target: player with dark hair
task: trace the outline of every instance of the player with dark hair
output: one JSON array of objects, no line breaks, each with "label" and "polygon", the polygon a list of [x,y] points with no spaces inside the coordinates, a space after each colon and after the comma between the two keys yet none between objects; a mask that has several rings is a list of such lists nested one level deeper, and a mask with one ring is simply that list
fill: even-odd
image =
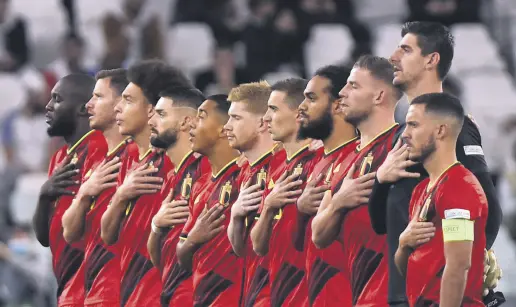
[{"label": "player with dark hair", "polygon": [[86,105],[90,98],[96,81],[90,76],[79,74],[71,74],[61,79],[53,88],[51,94],[51,99],[46,107],[47,113],[48,132],[49,136],[59,136],[64,138],[66,145],[56,152],[51,159],[49,169],[49,178],[41,188],[37,205],[33,220],[34,229],[38,240],[43,246],[50,247],[53,257],[53,268],[58,284],[57,298],[59,306],[83,306],[84,300],[84,269],[80,269],[84,256],[84,239],[72,244],[68,244],[63,236],[61,220],[65,212],[70,206],[84,176],[93,166],[104,158],[107,151],[107,145],[101,131],[91,130],[88,121],[88,113]]},{"label": "player with dark hair", "polygon": [[233,252],[227,235],[224,229],[229,224],[229,216],[232,204],[236,201],[240,184],[238,177],[240,169],[236,162],[240,154],[230,146],[224,126],[228,119],[228,110],[230,106],[226,95],[214,95],[207,98],[198,109],[196,120],[191,122],[190,137],[192,150],[207,157],[211,166],[211,172],[203,175],[193,187],[189,203],[189,216],[180,236],[180,241],[177,246],[177,257],[182,268],[193,274],[193,306],[238,306],[241,291],[242,275],[242,261]]},{"label": "player with dark hair", "polygon": [[281,142],[286,152],[286,159],[270,174],[264,194],[265,198],[260,209],[258,221],[251,231],[251,238],[254,250],[258,255],[269,257],[270,282],[271,286],[270,301],[271,306],[305,306],[308,298],[308,292],[305,268],[306,256],[306,249],[305,238],[308,219],[298,211],[295,204],[305,185],[306,181],[322,154],[322,150],[313,150],[309,149],[311,140],[304,137],[300,131],[298,108],[304,99],[303,93],[307,83],[304,79],[288,79],[274,84],[268,103],[268,109],[263,119],[267,125],[274,141]]},{"label": "player with dark hair", "polygon": [[[392,146],[392,140],[398,126],[394,120],[394,112],[396,104],[401,94],[392,84],[393,69],[388,60],[377,56],[362,56],[353,66],[346,85],[340,92],[342,112],[346,121],[354,125],[360,132],[360,139],[354,152],[341,163],[335,166],[330,184],[332,193],[325,193],[317,214],[312,223],[312,240],[317,247],[326,248],[335,241],[339,244],[345,257],[335,265],[348,278],[352,291],[351,299],[352,305],[385,305],[387,301],[387,244],[385,236],[375,234],[370,224],[368,211],[366,206],[371,187],[374,181],[374,172],[383,162]],[[391,79],[386,78],[390,75]]]},{"label": "player with dark hair", "polygon": [[70,243],[79,241],[84,238],[86,246],[84,260],[81,267],[85,272],[85,282],[84,287],[85,295],[84,306],[91,306],[101,303],[105,306],[119,306],[119,291],[120,271],[119,252],[103,243],[100,234],[100,220],[115,190],[117,177],[121,159],[126,159],[138,152],[128,152],[130,140],[121,135],[115,122],[115,116],[114,107],[121,98],[122,91],[128,83],[125,68],[106,71],[100,71],[96,76],[97,81],[93,92],[93,96],[86,105],[89,116],[90,127],[102,132],[108,145],[108,149],[104,161],[93,166],[84,177],[83,182],[72,204],[65,213],[62,218],[64,238]]},{"label": "player with dark hair", "polygon": [[158,101],[160,92],[170,87],[183,86],[189,87],[190,83],[182,73],[176,69],[156,60],[142,61],[129,68],[127,74],[129,83],[122,93],[122,98],[115,108],[117,125],[121,134],[132,138],[138,149],[138,157],[132,160],[126,159],[121,165],[118,178],[118,186],[109,206],[101,220],[101,236],[106,244],[111,245],[116,243],[120,251],[121,273],[120,306],[154,306],[158,304],[161,291],[161,281],[158,270],[153,267],[147,248],[147,242],[151,229],[151,219],[158,211],[162,202],[161,193],[162,183],[173,166],[168,157],[161,151],[153,150],[150,143],[151,135],[151,128],[148,122],[155,112],[154,107]]},{"label": "player with dark hair", "polygon": [[487,199],[481,185],[473,174],[457,161],[456,146],[457,139],[462,130],[465,117],[460,101],[451,95],[442,93],[432,93],[419,96],[412,101],[406,119],[406,128],[402,135],[408,151],[410,160],[422,163],[429,176],[417,185],[410,200],[409,213],[410,222],[400,237],[400,243],[395,255],[395,263],[402,274],[406,276],[406,289],[409,306],[485,306],[482,300],[484,267],[484,250],[486,243],[486,235],[485,231],[488,209]]},{"label": "player with dark hair", "polygon": [[[372,225],[378,234],[387,234],[389,245],[389,304],[394,305],[407,305],[404,290],[405,283],[403,277],[399,275],[394,263],[394,255],[398,246],[399,236],[408,224],[408,208],[411,195],[414,188],[427,174],[421,166],[408,160],[408,152],[406,146],[402,146],[400,140],[383,165],[378,170],[377,177],[369,203],[369,207]],[[450,30],[441,24],[428,22],[410,22],[405,24],[401,32],[402,38],[399,45],[390,58],[395,70],[393,84],[403,89],[410,102],[416,97],[428,93],[437,93],[442,92],[442,82],[450,68],[454,51],[454,40]],[[470,116],[465,116],[462,130],[458,137],[456,151],[458,161],[462,164],[476,176],[485,192],[489,203],[489,212],[486,230],[487,244],[487,249],[491,248],[497,235],[502,217],[501,210],[482,150],[480,132]],[[492,267],[491,273],[500,274],[499,268]],[[395,141],[403,131],[403,127],[399,128]],[[495,284],[489,284],[487,288],[493,288]],[[489,280],[498,280],[498,278],[490,278]]]},{"label": "player with dark hair", "polygon": [[225,127],[227,132],[230,145],[244,155],[248,163],[242,167],[240,179],[243,184],[240,188],[240,192],[238,198],[232,207],[231,218],[227,232],[234,251],[244,262],[244,278],[242,301],[242,306],[270,306],[269,257],[259,257],[254,253],[249,235],[251,230],[255,225],[257,214],[267,182],[267,176],[285,160],[285,151],[275,146],[263,118],[267,110],[267,104],[271,91],[270,85],[264,81],[252,83],[242,84],[231,90],[228,99],[232,103],[229,112],[229,119]]},{"label": "player with dark hair", "polygon": [[154,114],[149,122],[151,129],[151,144],[156,147],[165,149],[168,156],[175,166],[166,176],[161,193],[162,204],[159,210],[152,219],[151,226],[151,232],[147,243],[147,247],[153,264],[160,271],[162,284],[161,297],[161,306],[193,306],[192,273],[180,267],[176,255],[176,247],[183,227],[189,215],[188,203],[190,198],[192,187],[202,175],[210,172],[210,166],[208,160],[199,154],[192,152],[190,148],[189,134],[191,123],[195,120],[197,109],[204,101],[204,97],[199,90],[186,87],[175,87],[159,93],[161,97],[156,106]]},{"label": "player with dark hair", "polygon": [[[304,92],[305,98],[299,107],[300,131],[304,136],[322,141],[324,145],[324,154],[309,176],[308,182],[297,203],[298,210],[310,218],[309,226],[319,207],[324,193],[330,189],[330,184],[334,168],[354,153],[357,143],[355,127],[345,121],[339,103],[339,91],[345,86],[350,70],[340,66],[326,66],[316,71],[315,75],[309,82]],[[335,242],[328,247],[319,251],[309,239],[307,248],[306,265],[308,284],[309,306],[326,306],[330,305],[351,306],[351,289],[346,275],[337,268],[339,263],[346,257],[339,245]],[[307,228],[307,237],[311,238],[311,227]]]}]

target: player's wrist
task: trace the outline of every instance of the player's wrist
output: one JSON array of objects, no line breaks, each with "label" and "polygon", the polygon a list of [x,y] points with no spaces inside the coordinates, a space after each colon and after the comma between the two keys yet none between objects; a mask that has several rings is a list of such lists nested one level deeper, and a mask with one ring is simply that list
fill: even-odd
[{"label": "player's wrist", "polygon": [[152,219],[151,224],[151,229],[153,233],[160,235],[165,233],[166,231],[166,227],[164,227],[158,223],[155,222],[155,219]]}]

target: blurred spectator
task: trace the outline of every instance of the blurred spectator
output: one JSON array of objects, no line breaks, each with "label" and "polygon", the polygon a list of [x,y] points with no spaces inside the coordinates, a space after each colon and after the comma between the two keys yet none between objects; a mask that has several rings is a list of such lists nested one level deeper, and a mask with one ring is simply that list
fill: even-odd
[{"label": "blurred spectator", "polygon": [[46,302],[51,288],[48,281],[48,277],[50,270],[49,260],[44,249],[35,238],[30,225],[24,225],[22,226],[17,226],[9,240],[5,243],[0,243],[0,288],[4,290],[0,292],[0,300],[9,306],[19,306],[22,304],[30,304],[30,306],[38,307],[48,306]]},{"label": "blurred spectator", "polygon": [[103,25],[105,40],[107,49],[101,65],[103,69],[125,67],[139,60],[156,58],[163,59],[163,35],[159,18],[158,16],[145,10],[147,0],[123,0],[122,9],[120,14],[108,13],[104,19]]},{"label": "blurred spectator", "polygon": [[53,74],[54,78],[58,80],[67,75],[74,73],[88,73],[83,63],[84,53],[85,47],[83,39],[75,33],[70,32],[63,38],[60,57],[50,64],[46,70],[46,72]]},{"label": "blurred spectator", "polygon": [[4,71],[11,72],[16,71],[29,61],[29,49],[27,41],[26,24],[22,18],[14,15],[10,12],[9,5],[10,0],[0,0],[0,71]]},{"label": "blurred spectator", "polygon": [[455,23],[459,23],[480,22],[480,14],[481,0],[407,0],[409,8],[410,14],[407,21],[432,21],[439,22],[445,25],[450,26]]},{"label": "blurred spectator", "polygon": [[68,28],[68,32],[71,33],[76,33],[76,18],[75,5],[75,1],[73,0],[61,0],[61,6],[62,4],[64,11],[65,9],[65,15],[67,16]]}]

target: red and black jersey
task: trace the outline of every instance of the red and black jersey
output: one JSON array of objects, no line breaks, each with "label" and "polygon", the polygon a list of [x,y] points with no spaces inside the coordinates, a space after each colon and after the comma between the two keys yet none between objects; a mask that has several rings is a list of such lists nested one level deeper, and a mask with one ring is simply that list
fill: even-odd
[{"label": "red and black jersey", "polygon": [[[307,229],[309,217],[299,212],[295,203],[287,205],[280,209],[274,220],[272,233],[269,244],[271,291],[271,306],[305,306],[308,302],[308,291],[305,267],[306,263]],[[286,172],[290,175],[294,174],[298,174],[303,183],[298,189],[304,189],[308,177],[323,154],[323,148],[315,151],[309,149],[309,145],[306,145],[291,157],[288,157],[278,169],[283,173]],[[268,194],[274,188],[274,181],[270,181],[266,190],[265,194]]]},{"label": "red and black jersey", "polygon": [[[67,243],[63,236],[62,217],[73,201],[73,196],[64,195],[58,198],[54,205],[49,222],[50,228],[49,235],[50,247],[53,257],[53,268],[58,284],[58,291],[57,293],[59,306],[70,305],[82,305],[84,301],[84,270],[80,269],[84,258],[84,251],[85,245],[84,240],[71,244]],[[71,147],[65,146],[55,153],[51,160],[49,168],[49,176],[69,158],[71,163],[74,163],[80,172],[72,180],[82,181],[83,176],[95,165],[104,158],[107,152],[107,144],[103,135],[100,131],[92,130],[86,134],[75,144]],[[77,192],[80,185],[75,185],[66,189]]]},{"label": "red and black jersey", "polygon": [[[120,252],[116,249],[117,245],[107,246],[101,238],[101,219],[109,204],[117,188],[113,187],[103,191],[93,200],[89,210],[85,218],[85,255],[83,264],[85,275],[85,282],[84,286],[85,294],[84,306],[99,304],[100,303],[119,306],[120,282],[121,277],[120,268]],[[110,152],[106,154],[105,160],[109,161],[117,157],[122,161],[132,160],[138,157],[138,149],[131,139],[126,139]],[[84,180],[89,179],[92,169],[84,176]]]},{"label": "red and black jersey", "polygon": [[[243,299],[243,306],[250,307],[265,307],[270,306],[269,264],[269,256],[260,257],[255,254],[250,237],[250,232],[256,221],[257,213],[255,212],[250,214],[246,218],[246,229],[245,238],[246,249],[244,257],[244,271],[242,301]],[[259,183],[264,191],[267,184],[267,179],[271,171],[276,169],[282,165],[286,158],[286,154],[284,150],[275,151],[276,147],[266,153],[257,160],[247,165],[241,174],[242,178],[241,182],[244,183],[251,179],[251,186]]]},{"label": "red and black jersey", "polygon": [[[120,306],[159,306],[161,289],[162,288],[160,275],[158,270],[154,267],[150,259],[147,248],[147,243],[151,228],[152,217],[156,214],[161,205],[162,199],[162,193],[158,192],[153,194],[144,194],[133,200],[127,206],[124,219],[122,221],[118,242],[121,253],[121,272],[122,274],[120,296]],[[147,165],[158,169],[158,172],[153,175],[164,179],[173,168],[173,164],[163,152],[150,150],[142,157],[137,162],[133,163],[127,171],[127,175],[133,170],[143,165]]]},{"label": "red and black jersey", "polygon": [[[214,238],[200,247],[193,256],[193,276],[194,306],[230,307],[238,306],[241,292],[242,274],[242,259],[236,256],[229,241],[226,231],[222,231]],[[237,199],[241,183],[239,179],[239,168],[235,159],[229,163],[216,175],[206,174],[199,181],[203,183],[197,187],[191,197],[190,208],[190,216],[183,230],[181,238],[185,239],[194,226],[197,219],[205,208],[208,209],[218,205],[223,205],[226,209],[222,212],[227,216],[223,223],[227,229],[229,223],[231,206]]]},{"label": "red and black jersey", "polygon": [[[306,263],[306,268],[308,283],[309,305],[321,307],[326,306],[352,306],[351,288],[346,274],[339,269],[341,261],[345,258],[341,245],[337,242],[333,242],[331,245],[324,249],[317,249],[310,239],[312,235],[311,227],[307,227],[308,234],[307,235],[308,241]],[[349,159],[354,157],[354,152],[358,144],[356,137],[329,152],[324,151],[324,155],[319,162],[315,166],[307,182],[314,181],[319,174],[324,174],[324,179],[317,185],[330,184],[332,178],[337,166]],[[308,224],[311,225],[312,218]]]},{"label": "red and black jersey", "polygon": [[[192,274],[179,266],[176,254],[176,247],[181,233],[184,226],[184,225],[177,225],[170,229],[163,241],[161,249],[161,279],[163,285],[161,295],[161,306],[193,306],[193,293]],[[211,173],[211,168],[207,158],[190,151],[183,159],[181,163],[172,170],[166,180],[163,188],[162,199],[165,199],[172,189],[174,192],[173,200],[189,200],[192,192],[192,187],[202,175]]]},{"label": "red and black jersey", "polygon": [[488,210],[487,199],[481,185],[474,175],[460,163],[456,163],[445,170],[432,187],[429,187],[429,178],[423,180],[415,189],[412,196],[409,211],[411,220],[415,210],[421,208],[419,219],[432,222],[436,228],[435,236],[427,243],[420,246],[413,251],[408,260],[407,268],[406,291],[410,306],[438,306],[440,302],[440,293],[442,276],[446,263],[444,255],[443,220],[465,219],[474,222],[474,238],[470,269],[468,271],[467,281],[461,306],[484,306],[482,297],[483,287],[484,250],[486,242],[485,228],[487,220]]},{"label": "red and black jersey", "polygon": [[[388,271],[386,235],[377,235],[373,229],[366,204],[365,204],[347,212],[343,221],[338,240],[342,246],[345,257],[341,262],[341,271],[347,273],[351,284],[353,305],[364,305],[387,306]],[[351,166],[355,164],[355,172],[351,178],[356,178],[365,174],[376,171],[384,161],[388,153],[393,148],[393,141],[398,125],[395,124],[365,145],[358,145],[351,161],[337,165],[337,170],[331,183],[333,193],[339,190],[343,180]]]}]

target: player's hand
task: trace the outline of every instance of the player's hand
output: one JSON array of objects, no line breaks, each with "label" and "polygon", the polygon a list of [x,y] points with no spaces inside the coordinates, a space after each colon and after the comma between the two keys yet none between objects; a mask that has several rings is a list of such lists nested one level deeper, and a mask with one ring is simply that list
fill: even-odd
[{"label": "player's hand", "polygon": [[350,210],[368,202],[370,194],[372,193],[372,187],[374,183],[375,173],[369,173],[361,176],[355,179],[352,178],[353,174],[355,171],[356,166],[353,164],[346,175],[339,190],[332,196],[332,205],[338,210]]},{"label": "player's hand", "polygon": [[236,201],[232,206],[231,211],[231,216],[238,218],[238,217],[243,218],[247,216],[251,212],[258,210],[261,202],[262,201],[263,191],[261,188],[259,183],[252,186],[250,186],[251,179],[249,180],[240,187],[240,193]]},{"label": "player's hand", "polygon": [[403,178],[419,178],[421,174],[417,173],[413,173],[406,171],[407,168],[417,164],[416,162],[409,160],[409,152],[406,145],[402,145],[401,139],[399,139],[393,149],[389,153],[386,158],[384,162],[377,171],[377,178],[380,183],[392,183],[397,181]]},{"label": "player's hand", "polygon": [[142,165],[130,173],[125,179],[122,185],[118,188],[117,193],[122,199],[127,200],[131,200],[141,195],[146,194],[150,194],[157,193],[161,188],[163,180],[162,178],[150,175],[157,172],[157,168],[146,165]]},{"label": "player's hand", "polygon": [[420,246],[430,241],[434,237],[436,229],[432,222],[425,222],[419,221],[419,217],[422,207],[418,207],[412,219],[406,228],[401,234],[399,238],[399,246],[403,249],[415,249]]},{"label": "player's hand", "polygon": [[297,188],[302,184],[302,180],[296,179],[300,176],[297,174],[293,174],[289,176],[287,172],[284,172],[280,177],[276,183],[274,187],[264,201],[264,206],[273,209],[279,209],[286,205],[290,203],[296,203],[297,199],[301,194],[302,190]]},{"label": "player's hand", "polygon": [[79,169],[77,169],[75,164],[69,163],[70,158],[66,160],[64,166],[59,167],[42,186],[40,192],[41,196],[47,197],[51,199],[55,199],[63,195],[74,195],[74,192],[66,189],[71,186],[77,185],[81,182],[78,180],[72,180],[73,177],[79,174]]},{"label": "player's hand", "polygon": [[222,205],[216,205],[209,209],[205,208],[201,214],[196,221],[194,227],[188,235],[188,240],[195,244],[203,244],[211,240],[221,232],[224,230],[223,222],[225,219],[225,215],[223,214],[224,208]]},{"label": "player's hand", "polygon": [[116,180],[118,176],[118,172],[121,165],[118,156],[108,162],[102,161],[98,166],[92,173],[90,177],[81,185],[80,190],[80,194],[90,197],[94,197],[98,196],[101,192],[108,188],[115,187],[117,184]]},{"label": "player's hand", "polygon": [[330,185],[325,183],[319,186],[316,186],[324,179],[324,174],[320,174],[315,178],[309,182],[308,182],[304,190],[299,198],[297,202],[297,207],[299,211],[305,214],[310,215],[315,215],[317,212],[326,191],[330,189]]},{"label": "player's hand", "polygon": [[490,292],[488,291],[495,289],[498,285],[498,281],[502,278],[503,272],[502,274],[502,269],[498,265],[497,260],[493,250],[484,250],[484,274],[483,295],[485,296]]},{"label": "player's hand", "polygon": [[187,200],[172,200],[174,195],[174,191],[172,190],[163,201],[160,209],[157,213],[153,218],[153,222],[156,227],[161,228],[170,228],[180,224],[186,223],[187,220],[190,214]]}]

